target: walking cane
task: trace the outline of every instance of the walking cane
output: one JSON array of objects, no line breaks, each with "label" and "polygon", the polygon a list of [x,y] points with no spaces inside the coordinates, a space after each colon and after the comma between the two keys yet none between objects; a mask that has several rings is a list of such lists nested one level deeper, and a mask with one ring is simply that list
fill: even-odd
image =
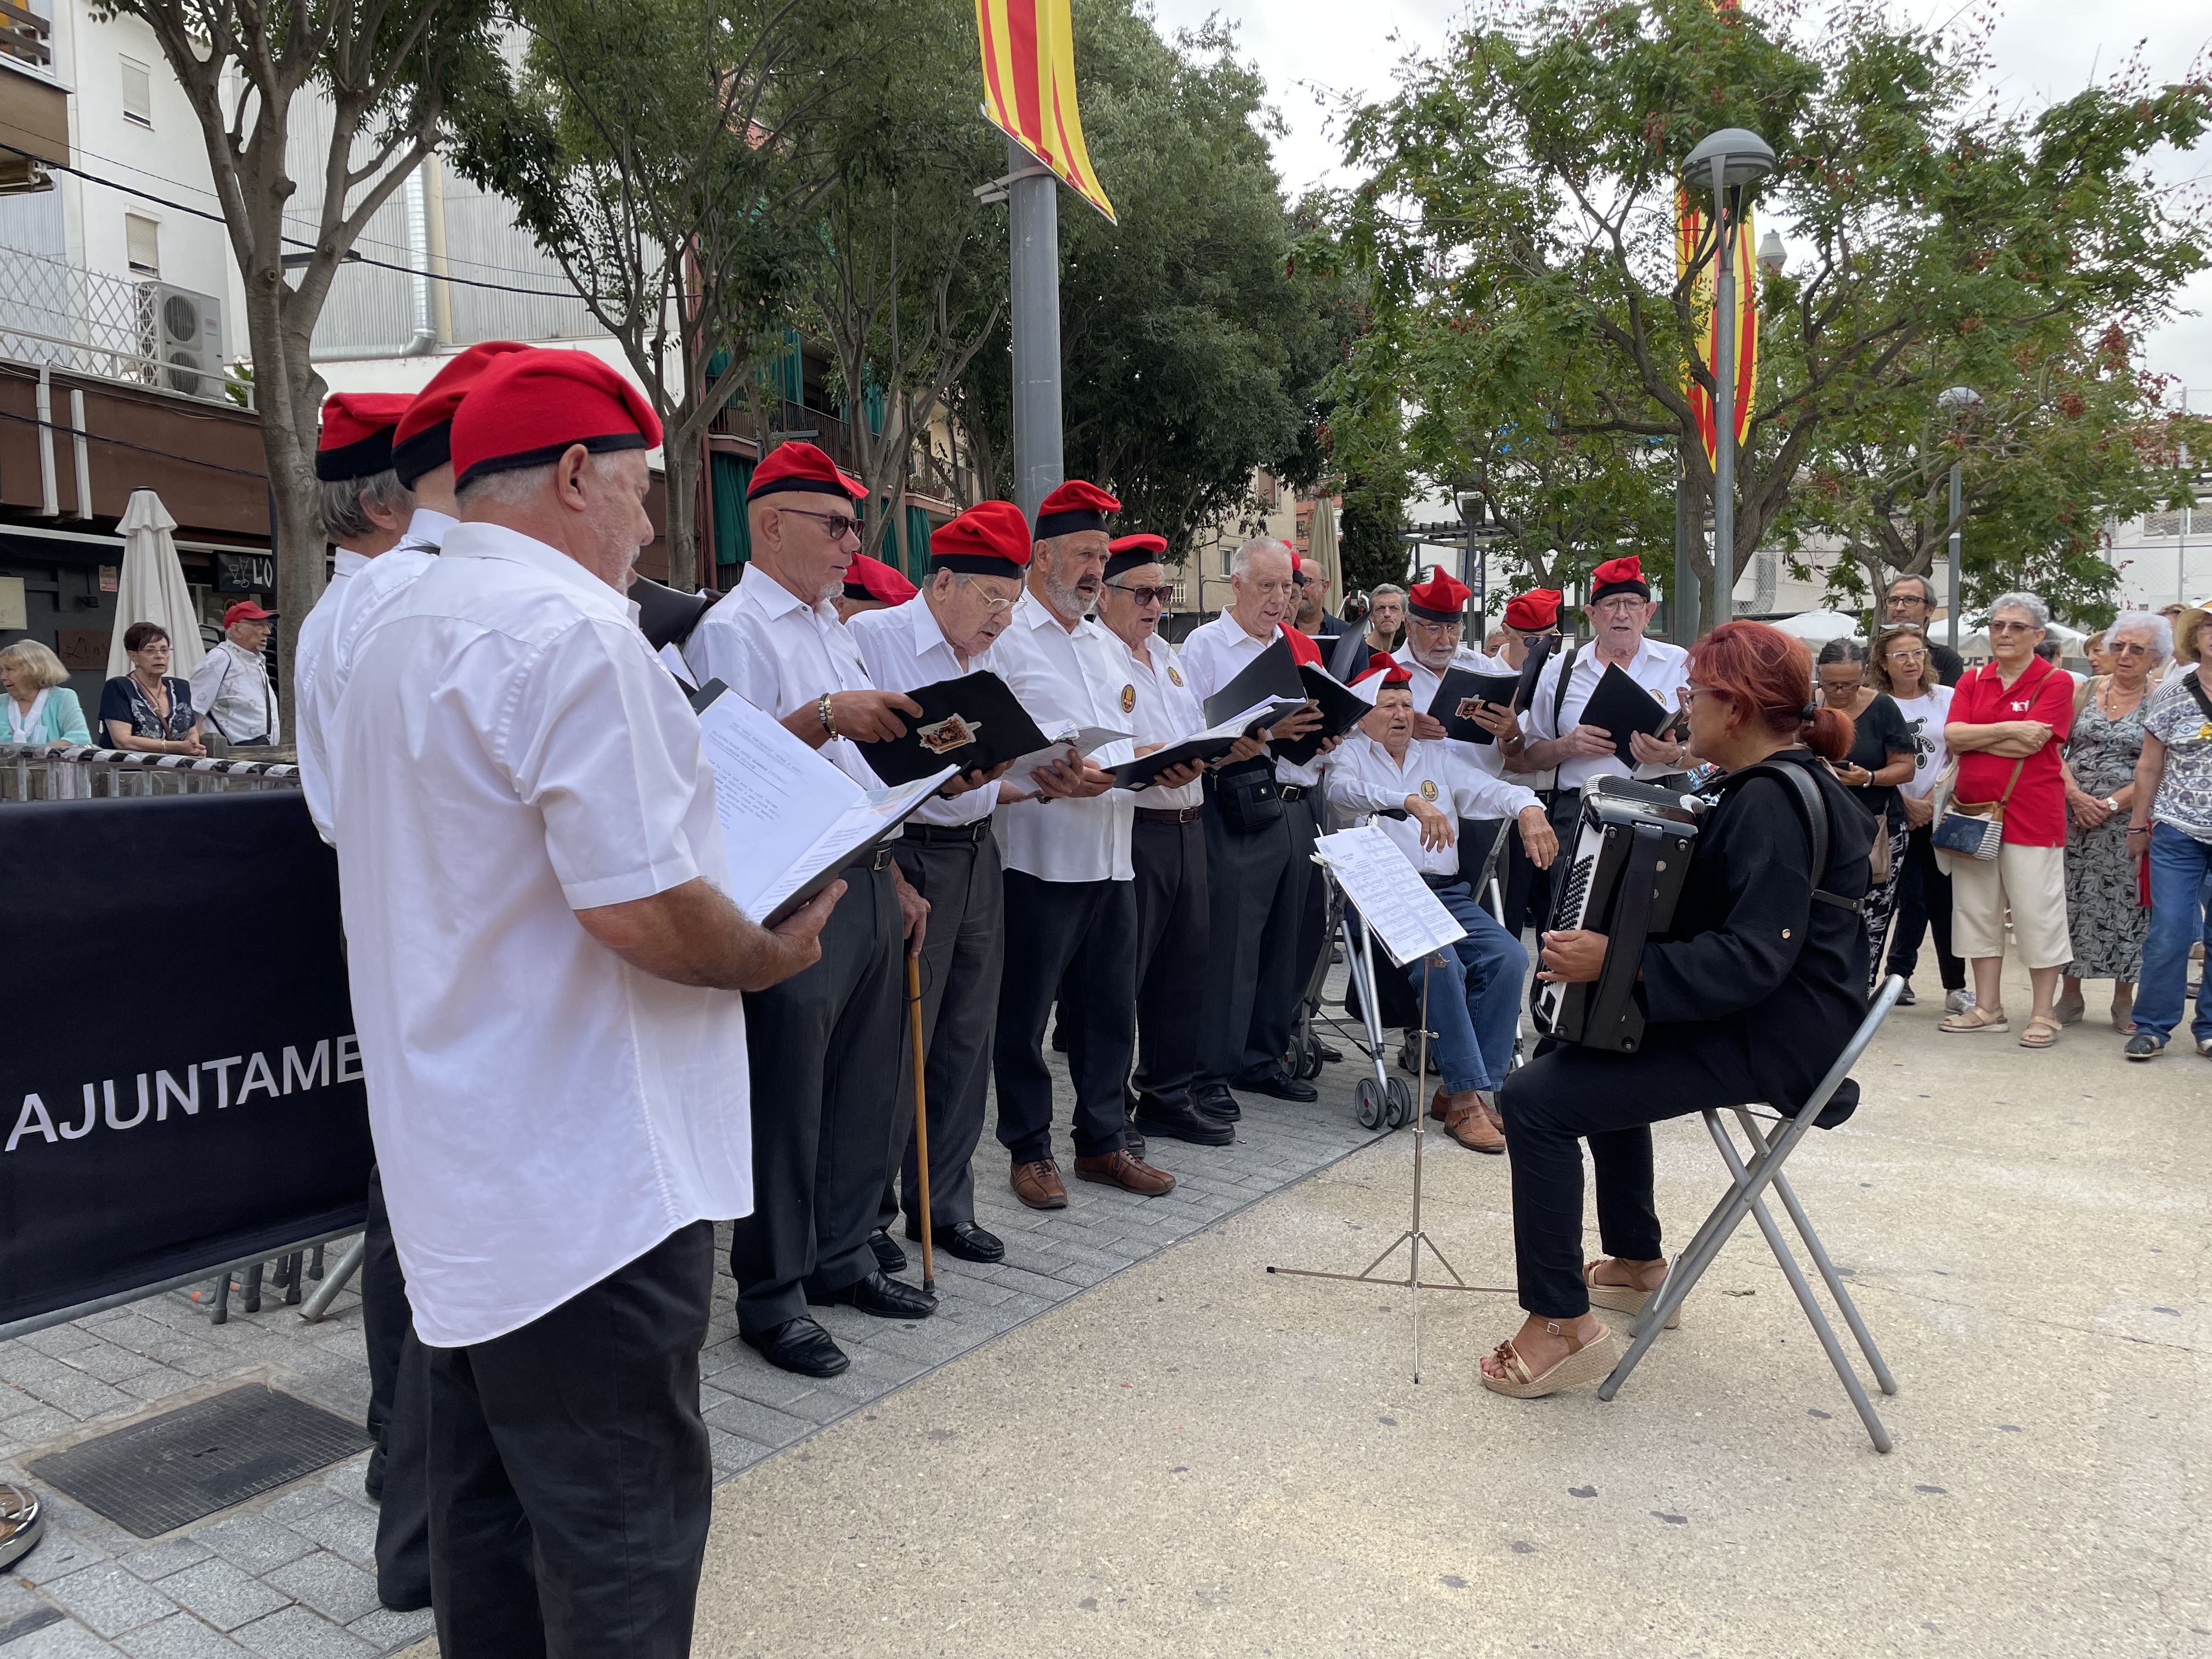
[{"label": "walking cane", "polygon": [[921,994],[918,955],[908,953],[906,958],[907,988],[914,1088],[915,1130],[914,1134],[921,1206],[920,1226],[923,1265],[922,1289],[934,1295],[933,1227],[929,1181],[930,1169],[924,1077],[924,1044],[921,1026]]}]

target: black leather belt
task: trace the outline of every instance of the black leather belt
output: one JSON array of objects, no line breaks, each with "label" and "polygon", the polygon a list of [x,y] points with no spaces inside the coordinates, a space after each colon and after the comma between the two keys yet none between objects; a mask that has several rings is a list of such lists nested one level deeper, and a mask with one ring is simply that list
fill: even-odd
[{"label": "black leather belt", "polygon": [[971,823],[952,826],[909,821],[903,825],[903,837],[908,841],[927,843],[946,843],[969,845],[979,843],[991,835],[993,819],[988,816]]},{"label": "black leather belt", "polygon": [[1202,807],[1193,806],[1170,810],[1139,807],[1134,809],[1136,820],[1142,822],[1170,824],[1186,824],[1198,821],[1202,816]]},{"label": "black leather belt", "polygon": [[881,872],[890,866],[892,860],[891,848],[888,844],[875,848],[850,860],[843,868],[848,872],[873,873]]},{"label": "black leather belt", "polygon": [[1279,798],[1285,802],[1297,801],[1310,792],[1310,786],[1283,785],[1279,789]]}]

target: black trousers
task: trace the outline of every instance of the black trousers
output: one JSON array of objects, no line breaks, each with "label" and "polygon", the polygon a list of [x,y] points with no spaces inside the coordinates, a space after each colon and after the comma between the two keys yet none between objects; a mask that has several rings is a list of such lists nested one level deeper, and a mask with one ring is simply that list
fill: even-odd
[{"label": "black trousers", "polygon": [[998,1138],[1017,1164],[1052,1157],[1053,1083],[1042,1053],[1049,1009],[1064,981],[1080,1016],[1067,1023],[1069,1069],[1076,1096],[1071,1135],[1077,1157],[1104,1156],[1124,1146],[1125,1093],[1133,1046],[1137,907],[1132,881],[1053,882],[1010,869],[1005,872],[1006,951],[994,1044]]},{"label": "black trousers", "polygon": [[[985,1124],[991,1053],[1005,952],[1005,907],[1002,870],[996,840],[988,830],[974,842],[903,840],[895,852],[908,882],[931,904],[921,961],[925,1094],[930,1150],[929,1184],[933,1224],[939,1226],[975,1221],[972,1160]],[[911,1043],[902,1024],[896,1107],[892,1115],[890,1168],[899,1171],[907,1215],[920,1226],[920,1176],[913,1140]],[[877,1224],[889,1230],[900,1212],[899,1194],[886,1179]]]},{"label": "black trousers", "polygon": [[1531,1061],[1509,1074],[1499,1097],[1509,1142],[1518,1299],[1524,1310],[1542,1319],[1576,1319],[1589,1310],[1583,1278],[1583,1169],[1578,1139],[1589,1142],[1601,1242],[1605,1255],[1644,1261],[1661,1256],[1661,1231],[1654,1199],[1651,1123],[1719,1106],[1765,1100],[1769,1095],[1736,1053],[1722,1045],[1682,1042],[1656,1027],[1635,1054],[1617,1054],[1571,1045],[1547,1045]]},{"label": "black trousers", "polygon": [[713,1224],[702,1220],[680,1229],[648,1252],[526,1326],[483,1344],[428,1351],[432,1577],[440,1651],[453,1659],[678,1659],[688,1654],[712,1498],[708,1432],[701,1416],[699,1352],[707,1330],[713,1283]]},{"label": "black trousers", "polygon": [[1326,879],[1312,861],[1313,847],[1322,830],[1323,798],[1317,785],[1287,807],[1291,824],[1293,860],[1297,876],[1296,951],[1291,968],[1279,1048],[1271,1051],[1279,1056],[1286,1055],[1316,961],[1329,943],[1327,935],[1328,890]]},{"label": "black trousers", "polygon": [[823,957],[813,966],[764,992],[746,994],[744,1003],[753,1116],[754,1212],[734,1224],[730,1261],[742,1331],[759,1334],[806,1313],[805,1290],[838,1290],[876,1270],[869,1244],[890,1169],[891,1117],[897,1111],[903,979],[902,920],[889,866],[880,871],[848,867],[848,887],[820,936]]},{"label": "black trousers", "polygon": [[1242,834],[1229,830],[1210,791],[1202,817],[1207,867],[1209,933],[1197,1079],[1201,1084],[1223,1084],[1261,1066],[1267,1050],[1254,1046],[1261,1019],[1263,938],[1290,878],[1291,833],[1287,817],[1254,833]]},{"label": "black trousers", "polygon": [[1966,984],[1966,963],[1952,951],[1952,883],[1936,862],[1932,841],[1932,824],[1911,829],[1897,890],[1896,906],[1887,958],[1887,972],[1910,980],[1915,970],[1923,933],[1932,930],[1942,984],[1947,991],[1962,989]]},{"label": "black trousers", "polygon": [[371,1168],[360,1285],[372,1394],[365,1427],[376,1443],[375,1462],[382,1474],[375,1551],[379,1597],[384,1606],[397,1610],[415,1610],[431,1604],[427,1478],[427,1357],[413,1330],[404,1275],[394,1245],[379,1170]]},{"label": "black trousers", "polygon": [[1210,924],[1206,834],[1200,820],[1176,823],[1139,817],[1133,824],[1132,854],[1135,875],[1138,1061],[1133,1079],[1140,1108],[1188,1105],[1197,1063]]},{"label": "black trousers", "polygon": [[1505,848],[1500,863],[1504,907],[1504,926],[1518,939],[1530,925],[1540,930],[1548,926],[1550,902],[1550,871],[1538,868],[1528,857],[1516,825],[1508,827]]}]

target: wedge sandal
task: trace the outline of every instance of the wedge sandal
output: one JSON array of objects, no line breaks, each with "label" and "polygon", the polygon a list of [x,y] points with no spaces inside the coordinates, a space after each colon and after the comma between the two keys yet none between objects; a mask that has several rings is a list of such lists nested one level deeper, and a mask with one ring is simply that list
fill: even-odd
[{"label": "wedge sandal", "polygon": [[[1534,1399],[1601,1381],[1615,1363],[1616,1343],[1613,1334],[1607,1328],[1597,1338],[1577,1344],[1570,1352],[1541,1374],[1533,1374],[1510,1338],[1498,1345],[1493,1352],[1505,1375],[1496,1378],[1478,1368],[1478,1378],[1486,1389],[1514,1398]],[[1557,1322],[1547,1322],[1547,1333],[1562,1334]]]},{"label": "wedge sandal", "polygon": [[2004,1011],[1972,1006],[1951,1015],[1939,1023],[1938,1031],[1944,1034],[1965,1034],[1982,1032],[2005,1033],[2010,1029]]},{"label": "wedge sandal", "polygon": [[[1647,1291],[1631,1286],[1601,1284],[1593,1278],[1595,1268],[1603,1264],[1601,1260],[1586,1264],[1583,1274],[1591,1306],[1632,1315],[1640,1314],[1657,1291],[1657,1287]],[[1663,1328],[1671,1330],[1678,1328],[1680,1322],[1680,1311],[1679,1307]]]},{"label": "wedge sandal", "polygon": [[2061,1032],[2061,1026],[2056,1019],[2039,1016],[2032,1018],[2018,1041],[2021,1047],[2036,1049],[2053,1048]]}]

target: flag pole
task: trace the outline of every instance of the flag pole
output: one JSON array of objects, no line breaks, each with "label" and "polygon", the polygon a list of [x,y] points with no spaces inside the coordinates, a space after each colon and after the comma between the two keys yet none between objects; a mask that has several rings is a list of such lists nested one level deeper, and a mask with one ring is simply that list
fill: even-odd
[{"label": "flag pole", "polygon": [[1058,288],[1057,179],[1017,143],[1008,139],[1012,414],[1016,502],[1032,519],[1040,502],[1065,477],[1062,416],[1060,322]]}]

